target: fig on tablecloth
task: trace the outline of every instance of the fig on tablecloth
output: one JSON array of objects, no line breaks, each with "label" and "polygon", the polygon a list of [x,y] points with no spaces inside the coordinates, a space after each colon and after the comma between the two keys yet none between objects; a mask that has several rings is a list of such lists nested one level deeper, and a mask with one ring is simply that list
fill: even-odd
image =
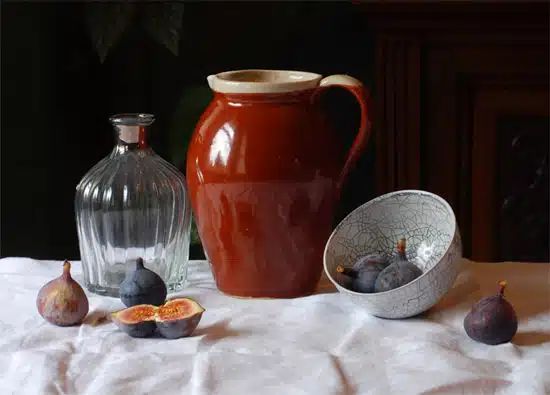
[{"label": "fig on tablecloth", "polygon": [[186,298],[180,298],[169,301],[158,309],[156,323],[158,330],[163,337],[172,339],[189,336],[196,329],[204,311],[204,308],[194,300]]},{"label": "fig on tablecloth", "polygon": [[506,280],[499,282],[500,289],[498,294],[483,298],[475,304],[464,320],[464,328],[469,337],[476,341],[490,345],[494,345],[509,342],[517,332],[518,322],[514,308],[504,297],[504,290],[507,284]]},{"label": "fig on tablecloth", "polygon": [[119,328],[132,337],[149,337],[158,329],[160,335],[166,338],[173,339],[190,336],[197,326],[205,310],[200,304],[193,300],[188,298],[178,298],[169,301],[160,306],[148,305],[137,305],[112,313],[111,317],[113,321]]},{"label": "fig on tablecloth", "polygon": [[149,304],[157,306],[162,305],[165,301],[167,294],[166,284],[159,275],[145,267],[142,257],[136,260],[135,270],[129,274],[121,284],[119,290],[120,298],[124,304],[128,307],[145,304]]},{"label": "fig on tablecloth", "polygon": [[89,309],[89,305],[87,297],[83,289],[71,276],[70,271],[71,265],[69,261],[65,261],[63,265],[63,272],[61,276],[45,284],[40,290],[37,297],[36,304],[39,313],[45,320],[55,325],[62,326],[69,326],[81,323],[87,314]]},{"label": "fig on tablecloth", "polygon": [[157,310],[157,306],[145,304],[137,305],[112,313],[111,317],[114,323],[122,330],[130,336],[139,338],[151,336],[155,331],[156,327],[155,320]]}]

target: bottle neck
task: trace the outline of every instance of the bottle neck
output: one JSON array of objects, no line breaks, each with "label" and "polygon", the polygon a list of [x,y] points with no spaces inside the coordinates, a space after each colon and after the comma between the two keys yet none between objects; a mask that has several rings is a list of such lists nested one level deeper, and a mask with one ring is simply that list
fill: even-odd
[{"label": "bottle neck", "polygon": [[116,134],[116,141],[115,154],[123,154],[129,151],[141,150],[146,151],[150,150],[147,140],[149,130],[149,126],[137,125],[115,125]]}]

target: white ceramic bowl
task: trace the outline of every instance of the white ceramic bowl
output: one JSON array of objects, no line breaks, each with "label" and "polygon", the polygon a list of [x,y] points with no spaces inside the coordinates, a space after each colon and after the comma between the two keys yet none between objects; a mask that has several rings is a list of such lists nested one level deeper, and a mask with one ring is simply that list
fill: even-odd
[{"label": "white ceramic bowl", "polygon": [[[385,318],[404,318],[416,315],[432,307],[452,286],[460,269],[462,254],[462,247],[460,235],[453,210],[445,200],[432,193],[416,190],[403,190],[383,195],[364,204],[353,211],[335,228],[326,245],[323,258],[325,272],[340,292],[347,296],[357,305],[373,315]],[[395,250],[398,240],[403,237],[407,240],[407,253],[409,260],[422,270],[422,275],[411,282],[393,290],[377,293],[358,293],[342,287],[336,281],[336,267],[340,265],[351,267],[359,257],[373,253],[392,254]]]}]

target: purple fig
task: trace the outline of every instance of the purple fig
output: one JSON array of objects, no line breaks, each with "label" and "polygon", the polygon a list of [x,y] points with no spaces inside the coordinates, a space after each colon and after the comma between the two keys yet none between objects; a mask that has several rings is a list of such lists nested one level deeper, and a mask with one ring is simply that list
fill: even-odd
[{"label": "purple fig", "polygon": [[469,337],[479,342],[491,345],[495,345],[508,342],[511,340],[517,331],[518,323],[517,317],[514,308],[504,297],[504,290],[507,284],[505,280],[499,282],[500,289],[498,294],[483,298],[475,304],[464,320],[464,328]]},{"label": "purple fig", "polygon": [[136,305],[147,304],[158,306],[164,303],[167,295],[167,289],[165,283],[159,275],[145,267],[142,258],[137,258],[135,266],[135,270],[129,274],[121,284],[119,290],[121,301],[128,307]]},{"label": "purple fig", "polygon": [[375,266],[381,270],[390,264],[388,257],[384,255],[378,254],[369,254],[371,255],[364,256],[357,260],[354,264],[352,268],[357,271],[358,271],[368,266]]},{"label": "purple fig", "polygon": [[63,272],[61,276],[47,283],[40,290],[36,302],[37,309],[41,316],[47,321],[55,325],[62,326],[68,326],[81,323],[88,312],[89,306],[87,297],[81,286],[71,277],[70,270],[71,265],[69,261],[65,261],[63,265]]},{"label": "purple fig", "polygon": [[337,283],[343,287],[347,289],[352,290],[354,281],[357,276],[357,272],[351,268],[348,268],[341,265],[336,266],[336,271],[335,278]]},{"label": "purple fig", "polygon": [[406,238],[399,239],[397,246],[397,254],[392,260],[390,265],[380,272],[379,276],[376,279],[374,287],[375,292],[383,292],[398,288],[412,281],[421,275],[422,271],[416,266],[408,260],[406,253]]},{"label": "purple fig", "polygon": [[372,293],[374,290],[374,285],[377,277],[382,269],[377,265],[373,264],[371,265],[365,265],[360,268],[362,269],[357,270],[353,268],[346,268],[342,266],[337,266],[337,274],[341,275],[340,284],[346,288],[357,292],[366,293]]},{"label": "purple fig", "polygon": [[357,260],[352,268],[347,268],[340,265],[336,268],[337,273],[336,278],[339,284],[346,288],[357,292],[366,293],[370,293],[374,291],[374,284],[379,273],[390,263],[386,256],[378,254],[369,254],[371,255],[364,256]]}]

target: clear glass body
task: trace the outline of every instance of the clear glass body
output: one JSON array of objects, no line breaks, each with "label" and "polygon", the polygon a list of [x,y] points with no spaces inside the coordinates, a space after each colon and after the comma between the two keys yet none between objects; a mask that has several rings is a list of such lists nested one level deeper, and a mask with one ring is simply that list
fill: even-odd
[{"label": "clear glass body", "polygon": [[146,114],[122,114],[110,118],[117,132],[117,143],[112,152],[98,163],[85,175],[76,188],[75,207],[78,234],[85,286],[92,292],[115,297],[119,296],[119,286],[128,271],[133,270],[136,258],[142,257],[147,268],[154,271],[162,277],[170,292],[182,289],[186,280],[189,255],[191,210],[187,195],[185,178],[179,170],[156,154],[147,144],[146,139],[149,127],[153,122],[153,116]]}]

